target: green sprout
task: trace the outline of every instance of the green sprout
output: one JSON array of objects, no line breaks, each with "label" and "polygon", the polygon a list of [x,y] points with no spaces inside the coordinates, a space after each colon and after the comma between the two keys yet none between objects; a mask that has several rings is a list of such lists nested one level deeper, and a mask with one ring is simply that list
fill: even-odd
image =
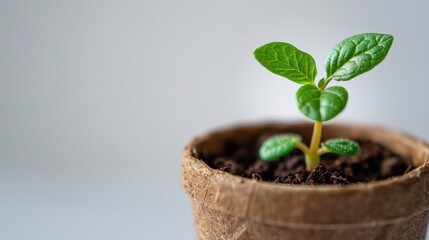
[{"label": "green sprout", "polygon": [[390,34],[365,33],[352,36],[342,41],[335,46],[328,55],[325,61],[326,77],[322,78],[316,85],[315,80],[317,73],[316,65],[312,56],[288,43],[280,42],[272,42],[257,48],[254,53],[255,58],[268,70],[303,86],[298,89],[296,96],[299,110],[307,117],[314,120],[314,128],[310,146],[306,146],[299,135],[293,134],[286,134],[276,135],[266,140],[258,151],[261,159],[269,161],[274,160],[285,155],[295,148],[304,152],[307,172],[311,170],[320,163],[320,156],[327,152],[350,156],[358,154],[360,150],[358,144],[351,140],[340,138],[330,139],[321,144],[322,128],[322,123],[334,118],[345,108],[348,98],[348,93],[345,88],[338,86],[327,87],[331,80],[342,81],[347,81],[361,74],[370,70],[380,63],[386,56],[393,42],[393,38]]}]

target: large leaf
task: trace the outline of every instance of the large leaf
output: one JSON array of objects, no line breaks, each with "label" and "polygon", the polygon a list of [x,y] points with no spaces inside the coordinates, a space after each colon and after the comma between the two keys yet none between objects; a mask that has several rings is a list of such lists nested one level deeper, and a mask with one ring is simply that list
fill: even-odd
[{"label": "large leaf", "polygon": [[276,135],[266,140],[262,145],[259,150],[259,154],[261,158],[261,159],[269,161],[274,160],[285,155],[291,151],[297,144],[297,143],[301,141],[301,137],[299,135],[293,134],[283,134],[279,135]]},{"label": "large leaf", "polygon": [[312,84],[317,74],[316,64],[313,58],[308,54],[287,43],[281,42],[272,42],[257,48],[254,53],[255,58],[266,68],[270,71],[274,73],[287,78],[299,84]]},{"label": "large leaf", "polygon": [[348,94],[346,90],[342,87],[338,86],[331,87],[324,90],[319,90],[316,86],[310,85],[306,85],[301,87],[298,91],[296,95],[299,109],[307,117],[316,121],[327,121],[333,118],[339,114],[345,107],[347,103],[348,98]]},{"label": "large leaf", "polygon": [[366,33],[353,36],[346,39],[337,44],[328,55],[325,62],[325,66],[327,74],[327,78],[331,78],[335,80],[342,81],[349,80],[356,76],[372,69],[385,58],[393,42],[393,36],[386,34]]},{"label": "large leaf", "polygon": [[355,155],[359,152],[360,149],[358,143],[354,141],[346,139],[338,138],[334,139],[330,139],[323,143],[322,142],[322,146],[328,150],[330,152],[336,153],[337,154],[350,156]]}]

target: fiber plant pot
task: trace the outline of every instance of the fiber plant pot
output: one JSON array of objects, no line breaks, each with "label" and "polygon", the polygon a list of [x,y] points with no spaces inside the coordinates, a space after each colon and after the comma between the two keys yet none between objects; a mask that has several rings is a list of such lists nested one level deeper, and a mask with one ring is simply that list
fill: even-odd
[{"label": "fiber plant pot", "polygon": [[278,184],[248,179],[210,168],[201,158],[205,155],[222,153],[226,140],[233,139],[239,143],[254,141],[262,134],[282,133],[287,132],[300,134],[304,137],[310,137],[313,129],[312,124],[301,123],[289,124],[258,124],[231,128],[212,132],[196,138],[185,148],[183,156],[182,183],[185,191],[192,199],[197,236],[201,240],[278,240],[282,239],[301,240],[321,239],[326,240],[380,239],[411,240],[425,239],[429,214],[429,168],[428,164],[429,147],[420,141],[406,135],[390,130],[374,127],[340,124],[324,125],[322,138],[344,137],[356,140],[369,140],[383,145],[411,162],[416,168],[403,175],[380,181],[342,186],[336,185],[325,185],[319,186]]}]

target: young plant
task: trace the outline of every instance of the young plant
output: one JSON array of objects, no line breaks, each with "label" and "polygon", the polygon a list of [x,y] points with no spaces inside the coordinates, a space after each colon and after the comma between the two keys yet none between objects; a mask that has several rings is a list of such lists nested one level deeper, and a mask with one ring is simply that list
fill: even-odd
[{"label": "young plant", "polygon": [[310,171],[320,163],[320,156],[325,153],[330,152],[342,155],[354,155],[359,153],[359,145],[352,140],[337,138],[328,140],[321,144],[322,128],[322,123],[334,118],[345,108],[348,98],[348,93],[345,88],[338,86],[327,87],[331,80],[342,81],[347,81],[373,68],[385,58],[393,42],[393,37],[387,34],[369,33],[364,33],[347,38],[336,45],[328,55],[325,61],[326,77],[320,79],[316,85],[315,80],[317,72],[315,61],[312,56],[288,43],[280,42],[272,42],[257,48],[254,53],[255,58],[268,70],[303,86],[298,89],[296,96],[299,110],[307,117],[314,121],[314,128],[310,146],[306,146],[302,141],[300,136],[295,134],[286,134],[276,135],[266,140],[258,151],[261,159],[269,161],[278,159],[296,147],[305,154],[306,170]]}]

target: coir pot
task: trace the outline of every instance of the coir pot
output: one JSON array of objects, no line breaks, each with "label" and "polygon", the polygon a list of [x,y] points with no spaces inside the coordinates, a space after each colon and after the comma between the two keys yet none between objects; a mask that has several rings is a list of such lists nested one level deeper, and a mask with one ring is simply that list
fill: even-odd
[{"label": "coir pot", "polygon": [[182,171],[182,182],[185,192],[191,197],[198,240],[279,240],[283,239],[300,240],[326,239],[333,240],[375,240],[388,239],[401,240],[405,239],[414,240],[425,239],[429,213],[429,147],[420,141],[399,132],[376,127],[361,126],[350,124],[326,124],[323,129],[323,138],[343,137],[358,140],[369,140],[380,144],[409,160],[416,168],[406,174],[385,180],[344,186],[332,185],[315,186],[278,184],[248,179],[210,168],[201,158],[206,154],[219,154],[223,152],[224,142],[232,139],[240,143],[255,141],[261,134],[286,133],[297,133],[307,138],[311,136],[313,125],[305,123],[270,123],[241,126],[215,131],[196,138],[184,149]]}]

